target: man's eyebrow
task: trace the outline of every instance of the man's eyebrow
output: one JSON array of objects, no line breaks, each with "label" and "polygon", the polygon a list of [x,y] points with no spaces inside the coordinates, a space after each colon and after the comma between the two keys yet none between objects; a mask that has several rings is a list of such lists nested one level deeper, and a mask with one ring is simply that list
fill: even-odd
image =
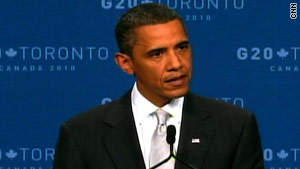
[{"label": "man's eyebrow", "polygon": [[183,45],[189,45],[191,43],[187,40],[185,40],[181,42],[177,44],[176,43],[176,47]]},{"label": "man's eyebrow", "polygon": [[[157,48],[151,49],[150,51],[146,52],[146,55],[150,55],[156,52],[161,52],[167,50],[167,48],[163,47],[159,47]],[[188,40],[183,40],[185,41],[182,41],[175,45],[175,47],[178,47],[182,45],[189,45],[190,44]]]},{"label": "man's eyebrow", "polygon": [[146,55],[150,55],[156,52],[161,52],[167,49],[163,47],[158,47],[160,48],[156,48],[149,50],[151,51],[146,52]]}]

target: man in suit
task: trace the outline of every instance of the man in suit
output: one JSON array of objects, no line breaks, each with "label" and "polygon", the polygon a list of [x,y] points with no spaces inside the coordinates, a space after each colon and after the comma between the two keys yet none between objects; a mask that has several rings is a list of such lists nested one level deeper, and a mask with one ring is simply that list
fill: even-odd
[{"label": "man in suit", "polygon": [[[134,87],[121,98],[108,104],[97,107],[75,117],[62,125],[56,149],[54,164],[54,169],[147,169],[153,166],[166,157],[160,155],[165,154],[165,140],[158,141],[159,135],[165,136],[165,125],[174,125],[177,131],[174,147],[174,153],[185,162],[194,166],[199,169],[264,169],[260,139],[256,121],[253,114],[243,109],[224,103],[194,95],[189,90],[192,68],[192,52],[185,25],[181,17],[174,11],[162,5],[152,3],[138,6],[131,9],[121,17],[116,27],[115,31],[120,53],[115,54],[115,61],[126,73],[135,75],[136,81]],[[173,159],[160,167],[168,169],[185,169],[190,168]],[[158,161],[153,160],[158,157]]]}]

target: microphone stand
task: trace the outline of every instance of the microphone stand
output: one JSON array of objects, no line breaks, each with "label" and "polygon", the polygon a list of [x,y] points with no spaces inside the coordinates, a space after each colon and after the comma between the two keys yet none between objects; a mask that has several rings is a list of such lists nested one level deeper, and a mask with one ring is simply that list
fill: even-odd
[{"label": "microphone stand", "polygon": [[192,165],[185,162],[179,158],[174,155],[173,150],[173,144],[174,143],[170,144],[170,155],[164,160],[150,168],[150,169],[154,169],[160,166],[165,163],[173,157],[176,161],[177,160],[184,165],[189,168],[194,169],[198,169]]}]

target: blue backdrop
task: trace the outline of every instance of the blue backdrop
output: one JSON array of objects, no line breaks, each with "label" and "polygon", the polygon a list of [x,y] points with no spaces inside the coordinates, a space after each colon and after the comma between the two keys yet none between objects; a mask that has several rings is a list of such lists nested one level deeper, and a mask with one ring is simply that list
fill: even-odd
[{"label": "blue backdrop", "polygon": [[[133,6],[150,1],[151,0],[34,0],[0,0],[0,7],[0,156],[0,169],[50,169],[52,165],[55,145],[60,125],[65,121],[75,115],[92,107],[106,103],[119,97],[133,85],[134,78],[123,73],[115,64],[113,59],[114,53],[118,51],[114,38],[114,27],[119,16]],[[300,21],[299,17],[294,19],[296,15],[295,4],[291,12],[290,3],[294,2],[299,4],[299,0],[162,0],[151,1],[165,4],[181,13],[187,24],[193,49],[193,66],[194,70],[191,90],[200,95],[217,99],[249,109],[257,115],[263,146],[266,169],[300,169],[300,77]]]}]

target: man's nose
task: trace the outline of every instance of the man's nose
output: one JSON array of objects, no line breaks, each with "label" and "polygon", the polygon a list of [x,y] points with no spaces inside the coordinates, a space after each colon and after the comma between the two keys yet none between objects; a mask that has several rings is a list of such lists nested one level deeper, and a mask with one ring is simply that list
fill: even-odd
[{"label": "man's nose", "polygon": [[176,51],[171,51],[168,58],[169,58],[168,61],[168,65],[169,67],[168,66],[169,69],[167,70],[172,71],[177,70],[181,68],[182,66],[180,55],[175,52]]}]

